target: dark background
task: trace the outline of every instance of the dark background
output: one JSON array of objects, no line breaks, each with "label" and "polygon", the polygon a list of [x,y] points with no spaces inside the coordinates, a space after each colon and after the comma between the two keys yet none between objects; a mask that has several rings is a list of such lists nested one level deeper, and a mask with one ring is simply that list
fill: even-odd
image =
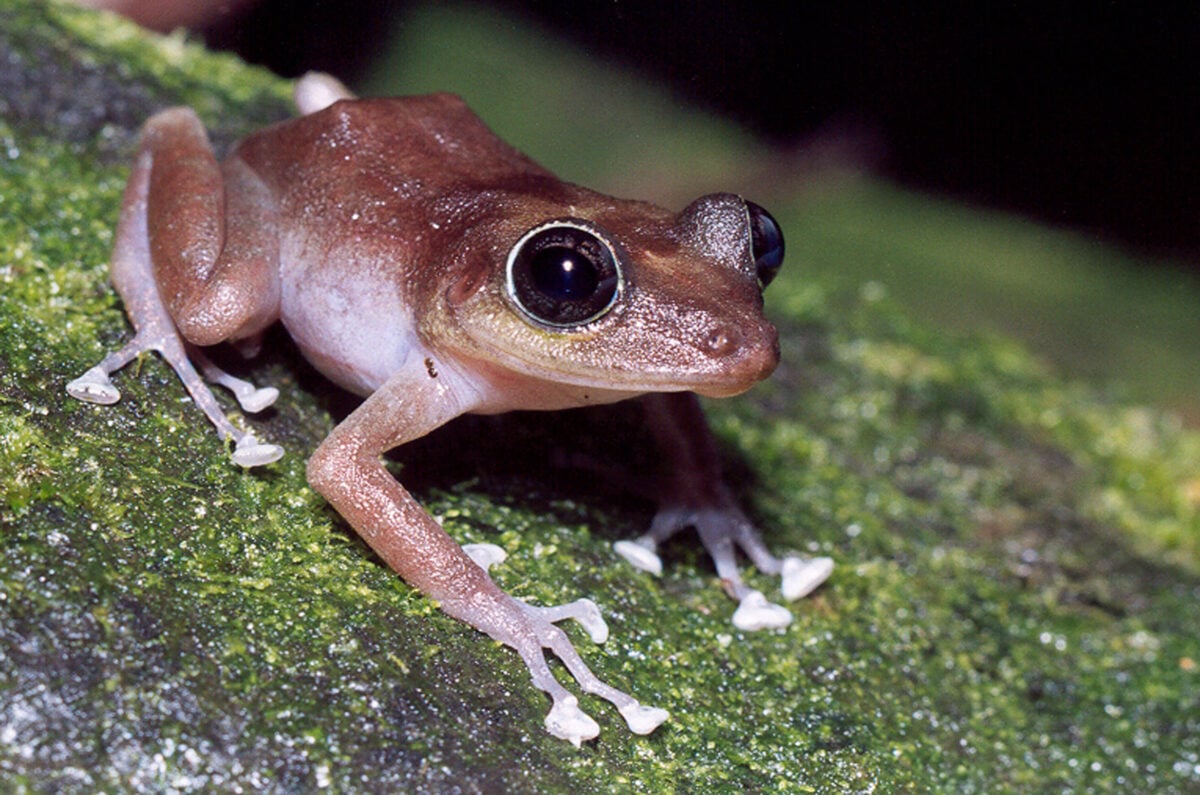
[{"label": "dark background", "polygon": [[[1178,257],[1200,268],[1200,154],[1196,146],[1200,75],[1200,4],[1149,5],[1133,3],[1079,4],[1070,11],[1053,6],[997,5],[927,11],[902,3],[796,5],[784,14],[761,5],[700,1],[683,3],[566,2],[511,0],[490,5],[536,20],[597,54],[634,67],[694,101],[738,119],[774,141],[792,144],[824,129],[855,130],[884,142],[881,172],[905,184],[1068,226],[1141,250]],[[318,68],[352,81],[403,18],[406,3],[397,1],[266,0],[254,8],[222,20],[204,33],[209,45],[237,50],[245,57],[290,77]]]}]

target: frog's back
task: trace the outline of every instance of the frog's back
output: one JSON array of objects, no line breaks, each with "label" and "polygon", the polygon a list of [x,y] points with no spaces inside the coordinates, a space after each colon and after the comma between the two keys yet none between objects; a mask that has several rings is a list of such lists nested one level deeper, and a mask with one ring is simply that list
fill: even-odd
[{"label": "frog's back", "polygon": [[245,140],[234,153],[259,174],[282,202],[319,203],[330,200],[344,205],[355,196],[376,200],[383,194],[427,202],[439,196],[488,186],[512,188],[523,183],[555,180],[554,175],[500,139],[455,95],[442,93],[409,97],[339,101],[325,109],[269,127]]}]

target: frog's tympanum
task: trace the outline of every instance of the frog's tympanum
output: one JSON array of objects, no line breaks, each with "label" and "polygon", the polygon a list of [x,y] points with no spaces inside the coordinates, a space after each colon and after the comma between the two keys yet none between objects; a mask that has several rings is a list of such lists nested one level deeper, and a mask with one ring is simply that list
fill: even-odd
[{"label": "frog's tympanum", "polygon": [[611,198],[562,181],[494,136],[460,99],[450,95],[358,100],[327,75],[309,75],[296,86],[301,116],[250,135],[220,164],[196,115],[186,107],[163,110],[145,124],[117,227],[110,274],[137,332],[131,342],[66,387],[75,398],[106,405],[120,398],[108,376],[144,351],[159,350],[244,467],[269,464],[283,451],[230,423],[204,381],[228,387],[248,413],[266,408],[278,395],[222,372],[203,349],[225,341],[253,354],[264,329],[280,320],[308,360],[329,379],[366,399],[318,447],[307,464],[308,479],[392,569],[458,619],[515,649],[553,703],[545,722],[550,733],[578,744],[600,730],[546,666],[545,648],[558,656],[582,689],[612,702],[635,733],[650,733],[669,716],[598,680],[554,622],[573,617],[600,643],[608,633],[597,606],[587,598],[562,606],[535,606],[502,592],[486,572],[504,553],[492,544],[460,547],[385,469],[381,456],[463,414],[562,409],[640,397],[672,475],[659,487],[660,509],[646,534],[615,549],[638,569],[660,571],[656,546],[686,526],[696,528],[728,593],[739,603],[732,620],[740,629],[783,628],[791,614],[742,582],[735,557],[738,548],[763,572],[781,576],[785,598],[803,597],[830,574],[830,559],[777,558],[767,550],[721,480],[715,446],[694,395],[736,396],[773,371],[779,356],[776,330],[763,316],[762,291],[781,266],[784,244],[779,226],[763,208],[734,194],[704,195],[676,214],[649,204]]}]

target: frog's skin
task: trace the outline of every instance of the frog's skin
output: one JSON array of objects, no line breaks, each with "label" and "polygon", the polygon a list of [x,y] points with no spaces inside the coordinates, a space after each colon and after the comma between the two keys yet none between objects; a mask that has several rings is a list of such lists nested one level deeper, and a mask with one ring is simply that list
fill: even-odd
[{"label": "frog's skin", "polygon": [[722,483],[713,442],[694,395],[735,396],[772,372],[778,361],[777,333],[763,316],[761,289],[781,264],[784,239],[763,209],[732,194],[704,195],[677,215],[649,204],[611,198],[562,181],[495,137],[459,99],[450,95],[358,100],[331,77],[311,74],[297,84],[298,117],[248,137],[219,165],[197,116],[188,108],[167,109],[148,120],[124,197],[110,272],[136,330],[135,339],[67,386],[72,396],[104,405],[120,399],[108,376],[145,350],[163,354],[243,466],[267,465],[283,453],[229,422],[204,380],[231,388],[246,411],[262,410],[277,396],[218,370],[200,349],[225,341],[253,353],[263,330],[279,320],[319,371],[366,400],[321,443],[308,463],[308,479],[394,571],[453,616],[515,649],[554,703],[544,723],[552,734],[576,743],[595,737],[600,729],[551,673],[543,652],[548,648],[560,658],[583,690],[613,702],[634,733],[650,733],[669,716],[594,677],[555,621],[574,617],[601,643],[608,631],[596,605],[586,598],[558,607],[536,607],[503,593],[485,571],[504,554],[491,544],[461,548],[384,468],[381,456],[462,414],[555,409],[613,402],[640,395],[673,474],[661,488],[661,508],[647,534],[616,549],[639,569],[660,570],[655,545],[685,527],[696,527],[729,594],[740,603],[733,622],[743,629],[785,627],[791,615],[742,582],[734,555],[739,547],[761,571],[782,576],[784,597],[802,597],[828,576],[832,562],[771,556]]}]

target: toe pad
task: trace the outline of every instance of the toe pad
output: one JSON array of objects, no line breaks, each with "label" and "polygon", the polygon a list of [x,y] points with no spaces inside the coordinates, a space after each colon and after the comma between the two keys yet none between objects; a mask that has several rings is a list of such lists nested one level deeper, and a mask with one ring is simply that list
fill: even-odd
[{"label": "toe pad", "polygon": [[733,614],[732,621],[737,628],[746,631],[755,631],[765,629],[777,629],[786,627],[792,622],[792,615],[787,609],[779,605],[769,602],[761,592],[752,590],[741,600],[737,609]]},{"label": "toe pad", "polygon": [[550,734],[561,739],[566,739],[578,748],[583,741],[595,738],[599,733],[599,726],[594,720],[580,709],[576,697],[570,696],[555,703],[543,722]]},{"label": "toe pad", "polygon": [[804,560],[796,557],[789,557],[783,560],[781,575],[782,582],[781,589],[785,599],[792,601],[809,595],[831,575],[834,565],[832,558],[821,557]]},{"label": "toe pad", "polygon": [[626,541],[616,541],[613,545],[614,551],[637,569],[648,572],[656,576],[662,575],[662,563],[661,559],[654,550],[643,544],[636,541]]},{"label": "toe pad", "polygon": [[120,391],[112,384],[106,373],[96,366],[90,369],[82,375],[67,384],[66,390],[70,396],[82,401],[103,405],[112,405],[120,399]]}]

